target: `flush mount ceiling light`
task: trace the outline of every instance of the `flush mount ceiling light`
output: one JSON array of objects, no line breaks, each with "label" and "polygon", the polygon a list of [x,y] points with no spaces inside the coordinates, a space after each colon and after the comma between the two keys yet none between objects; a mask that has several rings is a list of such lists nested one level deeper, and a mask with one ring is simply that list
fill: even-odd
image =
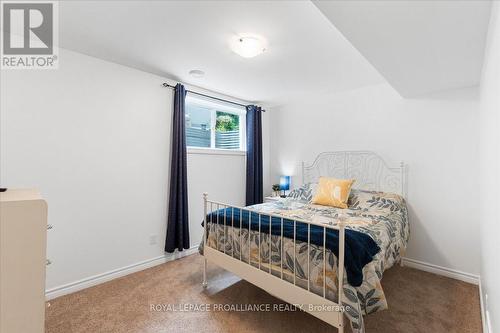
[{"label": "flush mount ceiling light", "polygon": [[251,58],[263,53],[266,49],[265,41],[262,38],[254,36],[238,36],[233,39],[231,45],[232,51],[241,56],[245,58]]},{"label": "flush mount ceiling light", "polygon": [[189,71],[189,75],[195,78],[200,78],[204,77],[205,73],[204,71],[195,69],[196,70],[191,70]]}]

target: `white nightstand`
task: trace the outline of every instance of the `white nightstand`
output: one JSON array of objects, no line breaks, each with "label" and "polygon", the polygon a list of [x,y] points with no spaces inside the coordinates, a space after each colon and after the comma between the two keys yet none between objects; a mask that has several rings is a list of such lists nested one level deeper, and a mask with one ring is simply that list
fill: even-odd
[{"label": "white nightstand", "polygon": [[273,196],[268,196],[264,198],[264,203],[274,202],[279,201],[283,199],[285,199],[280,197],[281,196],[277,196],[271,197]]}]

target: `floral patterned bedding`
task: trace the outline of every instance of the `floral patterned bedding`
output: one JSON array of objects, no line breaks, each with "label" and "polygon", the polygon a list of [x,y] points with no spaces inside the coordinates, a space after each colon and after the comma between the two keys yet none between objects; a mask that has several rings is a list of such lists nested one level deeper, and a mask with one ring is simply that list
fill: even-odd
[{"label": "floral patterned bedding", "polygon": [[[343,285],[345,313],[349,320],[354,331],[364,332],[363,315],[379,311],[387,308],[387,302],[381,285],[382,273],[400,259],[406,248],[409,235],[409,229],[406,203],[402,197],[395,194],[369,191],[353,190],[349,198],[349,209],[343,209],[309,204],[315,184],[307,184],[291,192],[288,199],[246,207],[256,212],[277,214],[287,218],[294,218],[310,221],[316,216],[338,219],[340,213],[346,220],[346,227],[370,235],[382,250],[363,269],[363,283],[358,287],[354,287],[349,284],[345,274]],[[293,283],[294,277],[294,251],[296,256],[295,279],[297,285],[307,289],[308,274],[310,276],[310,291],[323,296],[323,285],[326,284],[326,297],[337,303],[338,282],[337,273],[337,258],[328,248],[326,252],[326,281],[323,272],[323,247],[312,244],[309,253],[309,273],[308,270],[307,243],[297,241],[294,249],[293,239],[274,235],[269,240],[269,234],[252,230],[235,228],[228,225],[208,223],[209,230],[208,245],[248,263],[250,254],[250,261],[253,266],[259,267],[259,250],[261,259],[260,266],[262,270],[268,271],[277,276],[281,276],[281,264],[284,270],[283,279]],[[280,252],[283,240],[283,261]]]}]

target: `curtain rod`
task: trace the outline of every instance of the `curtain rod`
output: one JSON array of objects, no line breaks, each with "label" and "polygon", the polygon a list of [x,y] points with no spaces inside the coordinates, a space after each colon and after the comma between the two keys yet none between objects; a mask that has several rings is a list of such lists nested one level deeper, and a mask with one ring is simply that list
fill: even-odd
[{"label": "curtain rod", "polygon": [[[197,95],[212,99],[236,105],[247,108],[247,105],[242,104],[228,100],[212,96],[189,90],[186,89],[187,92]],[[175,88],[175,86],[173,86],[167,83],[163,83],[163,86],[166,87],[171,88]],[[266,111],[262,109],[261,111],[264,112]]]}]

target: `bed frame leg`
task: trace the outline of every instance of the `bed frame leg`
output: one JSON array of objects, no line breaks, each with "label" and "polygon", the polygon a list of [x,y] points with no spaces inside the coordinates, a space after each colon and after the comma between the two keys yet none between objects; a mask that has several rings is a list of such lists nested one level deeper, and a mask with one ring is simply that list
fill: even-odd
[{"label": "bed frame leg", "polygon": [[[338,290],[338,305],[342,307],[344,303],[343,304],[344,291],[343,293],[344,272],[345,268],[344,264],[345,256],[345,225],[343,220],[339,219],[339,245],[338,268],[338,278],[339,282],[337,290]],[[344,317],[343,310],[341,307],[339,314],[339,322],[338,333],[344,333]]]},{"label": "bed frame leg", "polygon": [[205,290],[208,286],[206,274],[207,266],[207,261],[208,260],[204,259],[203,268],[203,279],[202,286]]},{"label": "bed frame leg", "polygon": [[345,322],[343,312],[340,312],[339,325],[338,329],[338,333],[344,333],[344,324]]},{"label": "bed frame leg", "polygon": [[[207,233],[208,226],[207,225],[207,205],[208,193],[204,192],[203,194],[204,208],[204,226],[203,243],[203,247],[204,251],[206,251],[207,241],[208,234]],[[207,281],[207,273],[206,275],[207,267],[207,260],[204,253],[203,274],[203,279],[202,286],[205,290],[208,286]]]}]

